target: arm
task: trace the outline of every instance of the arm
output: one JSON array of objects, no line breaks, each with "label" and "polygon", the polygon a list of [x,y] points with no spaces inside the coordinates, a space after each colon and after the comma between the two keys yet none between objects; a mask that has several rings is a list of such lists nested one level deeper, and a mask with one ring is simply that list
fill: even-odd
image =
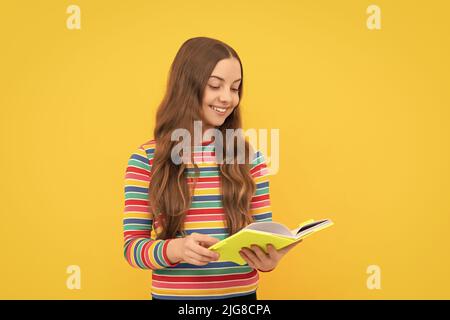
[{"label": "arm", "polygon": [[[255,222],[272,221],[272,214],[270,198],[269,177],[268,167],[267,166],[264,155],[259,151],[257,151],[252,162],[252,166],[250,171],[256,185],[256,190],[254,195],[251,201],[250,212]],[[275,269],[264,271],[257,268],[258,271],[263,272],[269,272]]]},{"label": "arm", "polygon": [[[252,167],[251,172],[257,186],[256,192],[252,199],[250,212],[254,218],[255,222],[260,221],[272,221],[272,217],[269,188],[269,175],[267,166],[261,153],[257,151]],[[269,272],[274,270],[284,255],[301,241],[300,241],[278,250],[269,243],[266,254],[259,246],[251,246],[251,248],[244,248],[240,253],[243,259],[246,260],[249,266],[254,268],[261,272]]]},{"label": "arm", "polygon": [[270,199],[269,180],[269,175],[268,168],[264,156],[261,152],[257,151],[252,162],[252,166],[250,172],[253,178],[256,185],[256,190],[251,200],[250,213],[253,218],[254,222],[272,221],[272,212]]},{"label": "arm", "polygon": [[151,238],[151,232],[154,226],[155,230],[159,230],[158,222],[153,223],[153,217],[149,209],[149,190],[151,178],[151,169],[153,161],[154,148],[150,149],[146,152],[142,147],[132,154],[129,160],[125,176],[125,205],[123,226],[124,228],[124,252],[125,258],[131,266],[143,269],[160,269],[175,266],[181,262],[185,262],[197,265],[204,265],[210,262],[218,260],[218,254],[203,247],[200,243],[209,247],[220,240],[203,234],[193,233],[183,238],[178,238],[163,240],[156,240]]},{"label": "arm", "polygon": [[125,196],[125,202],[123,223],[124,241],[124,255],[126,260],[131,266],[142,269],[161,269],[175,266],[179,263],[179,259],[177,255],[180,239],[154,240],[151,236],[153,225],[153,217],[149,210],[149,188],[151,173],[151,166],[153,157],[153,153],[147,154],[142,145],[137,151],[132,154],[128,161],[125,176],[125,184],[124,188]]}]

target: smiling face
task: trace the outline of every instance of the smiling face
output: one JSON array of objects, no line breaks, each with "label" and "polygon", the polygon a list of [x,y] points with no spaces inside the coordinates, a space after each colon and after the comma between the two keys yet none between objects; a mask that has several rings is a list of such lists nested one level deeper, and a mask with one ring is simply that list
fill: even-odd
[{"label": "smiling face", "polygon": [[222,125],[227,117],[231,114],[239,102],[239,94],[238,92],[241,81],[241,69],[239,61],[234,58],[228,58],[219,61],[216,65],[209,79],[204,92],[202,105],[203,129],[206,130],[210,128],[218,127]]}]

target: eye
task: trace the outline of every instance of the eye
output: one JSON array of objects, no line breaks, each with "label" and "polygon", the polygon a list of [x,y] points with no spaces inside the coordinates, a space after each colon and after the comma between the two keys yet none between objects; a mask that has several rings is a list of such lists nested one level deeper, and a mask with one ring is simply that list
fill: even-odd
[{"label": "eye", "polygon": [[[220,86],[214,86],[210,85],[208,86],[214,90],[220,89]],[[230,89],[234,92],[239,92],[239,89],[236,89],[232,88]]]}]

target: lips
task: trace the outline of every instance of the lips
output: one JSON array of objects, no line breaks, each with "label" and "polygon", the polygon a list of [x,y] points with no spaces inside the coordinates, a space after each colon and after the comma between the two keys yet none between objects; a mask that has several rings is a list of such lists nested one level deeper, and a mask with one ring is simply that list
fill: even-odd
[{"label": "lips", "polygon": [[209,105],[210,108],[216,112],[221,115],[225,114],[227,110],[227,108],[218,107],[211,105]]}]

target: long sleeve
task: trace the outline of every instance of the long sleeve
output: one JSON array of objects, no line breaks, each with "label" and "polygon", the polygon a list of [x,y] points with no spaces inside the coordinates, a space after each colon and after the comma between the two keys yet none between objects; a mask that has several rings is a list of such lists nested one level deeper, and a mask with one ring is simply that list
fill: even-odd
[{"label": "long sleeve", "polygon": [[252,166],[250,171],[256,184],[256,190],[254,195],[252,198],[250,208],[250,212],[253,217],[255,222],[272,221],[272,214],[270,198],[269,185],[269,175],[268,168],[266,164],[264,155],[259,151],[257,151],[254,156],[252,162]]},{"label": "long sleeve", "polygon": [[173,239],[163,240],[156,240],[151,238],[151,233],[153,226],[153,217],[149,210],[149,191],[151,176],[151,166],[154,153],[151,142],[140,146],[137,151],[132,154],[128,161],[125,176],[125,184],[124,188],[125,196],[124,216],[123,221],[124,243],[124,255],[126,260],[131,266],[142,269],[149,269],[156,270],[175,266],[179,263],[171,264],[167,254],[167,249],[168,243]]},{"label": "long sleeve", "polygon": [[[253,217],[255,222],[272,221],[272,214],[270,198],[269,183],[269,172],[263,154],[258,150],[255,155],[254,159],[252,163],[251,173],[253,177],[256,184],[256,191],[251,201],[251,206],[250,211]],[[267,271],[263,271],[256,269],[260,272],[265,272],[265,273],[273,271],[276,268]]]}]

